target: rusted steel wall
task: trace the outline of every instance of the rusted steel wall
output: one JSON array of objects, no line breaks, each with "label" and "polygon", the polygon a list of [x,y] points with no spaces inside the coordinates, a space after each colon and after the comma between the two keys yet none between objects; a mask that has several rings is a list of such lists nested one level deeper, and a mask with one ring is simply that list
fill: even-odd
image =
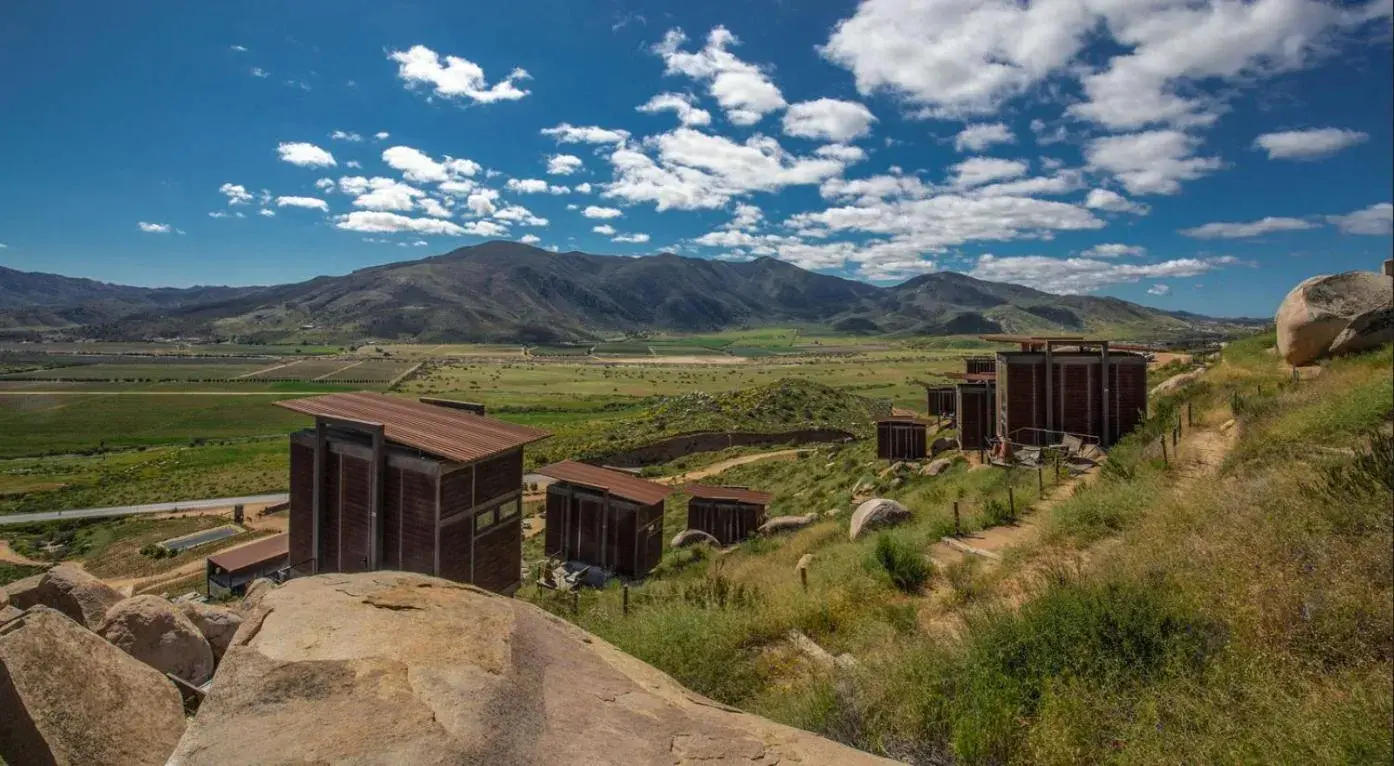
[{"label": "rusted steel wall", "polygon": [[948,386],[927,387],[927,411],[930,415],[950,417],[954,415],[956,395],[954,386]]},{"label": "rusted steel wall", "polygon": [[437,510],[436,505],[437,477],[413,470],[403,469],[401,473],[401,559],[400,566],[402,570],[432,575],[436,574],[435,559]]},{"label": "rusted steel wall", "polygon": [[341,524],[340,460],[341,456],[330,451],[326,459],[324,474],[325,487],[320,519],[318,566],[318,572],[339,572],[339,559]]},{"label": "rusted steel wall", "polygon": [[372,542],[371,509],[371,461],[339,454],[340,483],[341,489],[339,572],[364,572],[370,569],[370,547]]},{"label": "rusted steel wall", "polygon": [[442,524],[440,530],[440,541],[441,551],[439,576],[444,578],[462,582],[470,582],[471,548],[473,528],[473,519],[469,516],[458,515]]},{"label": "rusted steel wall", "polygon": [[1110,413],[1110,430],[1112,434],[1110,444],[1129,433],[1140,425],[1145,418],[1148,397],[1146,361],[1139,358],[1123,360],[1115,360],[1111,358],[1109,374],[1112,379],[1110,395],[1113,407]]},{"label": "rusted steel wall", "polygon": [[691,498],[688,505],[688,529],[697,529],[712,535],[723,545],[729,545],[747,539],[765,520],[765,508],[761,506],[700,498]]},{"label": "rusted steel wall", "polygon": [[[1109,392],[1106,400],[1102,355],[1095,353],[1065,352],[1052,356],[1049,373],[1049,394],[1047,398],[1045,355],[1041,354],[999,354],[998,399],[999,415],[998,434],[1022,444],[1054,443],[1062,432],[1093,437],[1106,447],[1135,428],[1145,415],[1147,398],[1145,358],[1131,354],[1110,354],[1108,366]],[[1105,433],[1105,409],[1108,427]]]},{"label": "rusted steel wall", "polygon": [[[495,591],[508,591],[520,584],[522,530],[520,513],[515,512],[506,518],[497,521],[489,527],[477,533],[473,545],[473,558],[472,581],[476,586]],[[464,522],[461,526],[474,526],[469,522]]]},{"label": "rusted steel wall", "polygon": [[544,553],[548,556],[566,557],[566,551],[564,543],[564,535],[567,521],[568,505],[568,500],[561,487],[554,484],[549,485],[546,496],[546,517],[544,531]]},{"label": "rusted steel wall", "polygon": [[522,450],[515,450],[485,460],[475,464],[474,469],[476,473],[474,490],[473,505],[479,505],[520,490],[522,482]]},{"label": "rusted steel wall", "polygon": [[646,576],[658,562],[662,554],[662,503],[644,506],[562,482],[548,486],[545,548],[548,555],[605,568],[619,575],[638,578]]},{"label": "rusted steel wall", "polygon": [[1033,444],[1043,440],[1040,432],[1024,431],[1020,429],[1045,427],[1046,378],[1044,360],[1036,358],[1005,358],[1000,366],[997,393],[998,421],[996,430],[1001,438],[1014,440],[1018,443]]},{"label": "rusted steel wall", "polygon": [[995,358],[988,356],[981,357],[965,357],[965,374],[995,374],[997,370]]},{"label": "rusted steel wall", "polygon": [[879,459],[894,460],[921,460],[927,455],[927,429],[924,424],[912,423],[891,423],[883,422],[877,424],[877,454]]},{"label": "rusted steel wall", "polygon": [[976,384],[974,385],[959,385],[957,393],[957,418],[961,448],[971,450],[984,449],[990,446],[987,440],[994,435],[992,415],[993,407],[993,387]]},{"label": "rusted steel wall", "polygon": [[290,507],[288,512],[289,520],[289,561],[298,575],[308,575],[314,572],[313,561],[315,553],[313,543],[313,495],[314,447],[303,443],[296,437],[292,442],[290,448]]}]

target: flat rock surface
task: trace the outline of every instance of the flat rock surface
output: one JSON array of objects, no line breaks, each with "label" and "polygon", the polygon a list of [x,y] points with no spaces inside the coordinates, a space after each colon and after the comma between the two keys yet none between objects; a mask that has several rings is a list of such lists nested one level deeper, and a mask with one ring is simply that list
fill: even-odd
[{"label": "flat rock surface", "polygon": [[695,763],[786,764],[858,764],[891,763],[817,736],[725,707],[686,689],[662,673],[533,605],[439,579],[406,573],[380,572],[298,578],[266,593],[228,649],[211,690],[171,760],[172,764],[342,763],[347,764],[691,764]]},{"label": "flat rock surface", "polygon": [[242,615],[229,608],[189,601],[178,604],[179,610],[197,627],[207,641],[215,658],[221,658],[243,620]]},{"label": "flat rock surface", "polygon": [[181,698],[174,685],[157,671],[137,661],[61,613],[43,606],[35,606],[0,632],[0,758],[10,764],[58,764],[118,766],[154,766],[165,763],[185,728]]}]

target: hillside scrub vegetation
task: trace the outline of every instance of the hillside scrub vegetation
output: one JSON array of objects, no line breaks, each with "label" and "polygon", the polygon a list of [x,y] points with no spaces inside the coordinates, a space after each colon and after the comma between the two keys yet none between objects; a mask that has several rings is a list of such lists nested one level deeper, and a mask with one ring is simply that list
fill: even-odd
[{"label": "hillside scrub vegetation", "polygon": [[[570,600],[527,589],[522,593],[720,701],[912,763],[1388,763],[1393,758],[1394,674],[1394,493],[1389,467],[1394,466],[1394,354],[1390,347],[1329,362],[1313,379],[1295,380],[1270,352],[1272,334],[1235,342],[1201,380],[1158,402],[1146,425],[1112,450],[1105,467],[1040,503],[1032,475],[958,464],[938,478],[883,472],[866,443],[821,448],[796,460],[747,464],[723,473],[719,480],[775,492],[771,514],[841,511],[789,536],[753,539],[728,552],[670,551],[656,575],[631,589],[627,616],[618,587],[582,593],[575,615]],[[951,507],[956,500],[968,532],[995,522],[1008,485],[1014,487],[1021,523],[1036,529],[998,562],[971,558],[930,570],[918,584],[904,572],[954,530]],[[845,529],[855,487],[906,504],[914,518],[886,532],[850,542]],[[856,667],[832,671],[809,660],[787,636],[797,629],[835,656],[848,652]],[[682,529],[684,497],[670,498],[665,531]],[[807,591],[801,585],[794,564],[811,553]]]}]

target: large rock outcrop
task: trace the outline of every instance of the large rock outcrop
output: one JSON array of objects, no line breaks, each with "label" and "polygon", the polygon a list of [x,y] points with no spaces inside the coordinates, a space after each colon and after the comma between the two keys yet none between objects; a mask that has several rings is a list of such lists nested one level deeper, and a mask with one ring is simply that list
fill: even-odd
[{"label": "large rock outcrop", "polygon": [[712,535],[702,530],[692,529],[687,529],[675,535],[670,542],[670,547],[675,548],[680,548],[700,544],[708,545],[714,547],[719,547],[719,540]]},{"label": "large rock outcrop", "polygon": [[1151,390],[1150,396],[1154,398],[1174,393],[1186,386],[1200,379],[1204,372],[1203,368],[1171,376]]},{"label": "large rock outcrop", "polygon": [[816,512],[803,515],[790,515],[773,517],[769,519],[758,528],[757,532],[764,535],[769,535],[793,531],[804,528],[814,523],[819,518]]},{"label": "large rock outcrop", "polygon": [[38,595],[39,591],[39,586],[45,574],[41,573],[14,581],[2,587],[12,606],[22,610],[29,608],[39,603]]},{"label": "large rock outcrop", "polygon": [[59,565],[44,573],[34,595],[39,603],[59,611],[93,631],[101,627],[108,609],[123,600],[123,596],[100,580],[75,566]]},{"label": "large rock outcrop", "polygon": [[1394,320],[1389,314],[1394,307],[1394,279],[1374,272],[1349,272],[1335,275],[1316,276],[1303,281],[1286,296],[1276,314],[1277,336],[1279,353],[1289,365],[1298,366],[1309,364],[1333,352],[1333,343],[1347,332],[1336,352],[1347,353],[1370,347],[1386,341],[1371,337],[1390,333]]},{"label": "large rock outcrop", "polygon": [[855,541],[865,532],[873,528],[897,524],[909,519],[911,515],[909,510],[901,504],[893,500],[877,498],[868,500],[859,505],[852,515],[849,526],[849,535],[851,540]]},{"label": "large rock outcrop", "polygon": [[816,736],[731,709],[684,689],[666,675],[535,606],[444,580],[397,571],[348,575],[330,574],[293,580],[267,593],[228,649],[215,682],[171,760],[171,764],[349,763],[374,764],[646,764],[739,763],[868,764],[889,762]]},{"label": "large rock outcrop", "polygon": [[195,685],[201,685],[212,676],[215,664],[212,650],[200,630],[176,607],[164,598],[153,595],[141,595],[122,601],[110,609],[99,634],[128,654],[163,673],[170,673]]},{"label": "large rock outcrop", "polygon": [[179,603],[178,608],[198,629],[206,640],[215,658],[221,658],[243,620],[243,616],[234,610],[224,607],[190,601]]},{"label": "large rock outcrop", "polygon": [[158,672],[120,651],[60,612],[37,605],[0,631],[0,759],[9,764],[58,764],[120,766],[163,765],[185,729],[182,701],[174,685]]}]

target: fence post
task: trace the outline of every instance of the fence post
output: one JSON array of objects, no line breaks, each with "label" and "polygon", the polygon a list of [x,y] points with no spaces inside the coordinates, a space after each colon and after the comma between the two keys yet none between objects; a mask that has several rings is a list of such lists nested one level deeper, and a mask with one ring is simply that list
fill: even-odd
[{"label": "fence post", "polygon": [[1168,466],[1169,464],[1165,434],[1160,439],[1161,442],[1162,454],[1164,462],[1164,466]]},{"label": "fence post", "polygon": [[1054,455],[1055,481],[1060,482],[1060,473],[1061,455],[1057,450]]},{"label": "fence post", "polygon": [[622,603],[623,614],[627,616],[629,612],[629,603],[630,599],[629,586],[627,585],[623,586]]},{"label": "fence post", "polygon": [[1190,428],[1194,426],[1192,407],[1192,403],[1188,401],[1187,404],[1187,410],[1186,414],[1187,420],[1187,424]]},{"label": "fence post", "polygon": [[808,587],[807,568],[800,568],[799,571],[801,583],[803,590],[807,591]]},{"label": "fence post", "polygon": [[1038,482],[1038,493],[1041,498],[1044,498],[1043,465],[1038,464],[1037,468]]},{"label": "fence post", "polygon": [[1239,398],[1238,391],[1236,388],[1232,393],[1231,409],[1234,416],[1237,416],[1239,411]]},{"label": "fence post", "polygon": [[579,588],[573,588],[572,592],[572,598],[573,616],[579,615],[579,597],[580,595]]},{"label": "fence post", "polygon": [[959,501],[953,501],[953,507],[954,529],[955,536],[961,535],[960,514],[959,505]]},{"label": "fence post", "polygon": [[1014,489],[1010,486],[1008,487],[1009,505],[1009,514],[1013,519],[1016,516],[1014,498]]}]

